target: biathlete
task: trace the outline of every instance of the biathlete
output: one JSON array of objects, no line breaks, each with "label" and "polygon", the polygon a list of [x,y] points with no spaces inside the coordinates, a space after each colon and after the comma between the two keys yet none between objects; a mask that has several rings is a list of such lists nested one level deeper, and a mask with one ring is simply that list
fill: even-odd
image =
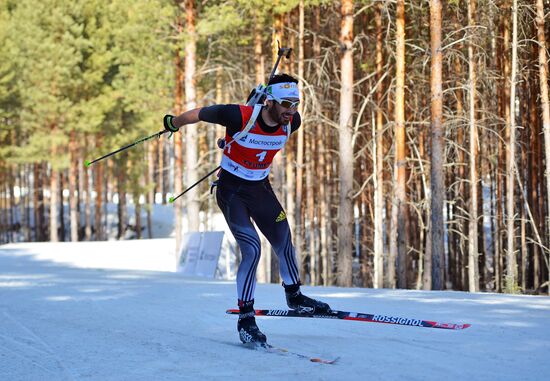
[{"label": "biathlete", "polygon": [[274,249],[280,263],[280,272],[289,308],[308,313],[327,313],[331,311],[329,304],[307,297],[301,293],[299,269],[288,223],[285,212],[272,189],[268,177],[274,156],[282,149],[292,133],[300,127],[301,119],[297,110],[300,100],[297,80],[286,74],[280,74],[272,77],[266,88],[267,97],[264,105],[257,107],[233,104],[208,106],[187,111],[178,116],[166,115],[164,119],[165,128],[171,131],[176,131],[183,126],[201,121],[223,125],[226,129],[225,143],[216,191],[217,202],[242,253],[242,259],[237,274],[238,307],[240,312],[237,327],[240,339],[244,343],[255,343],[264,344],[268,341],[256,324],[254,308],[254,295],[256,283],[256,272],[261,253],[260,238],[251,220],[253,220]]}]

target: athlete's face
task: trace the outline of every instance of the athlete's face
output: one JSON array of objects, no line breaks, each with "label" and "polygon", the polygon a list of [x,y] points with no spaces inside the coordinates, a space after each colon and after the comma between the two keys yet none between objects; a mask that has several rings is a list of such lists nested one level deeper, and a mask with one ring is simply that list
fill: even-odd
[{"label": "athlete's face", "polygon": [[299,99],[295,98],[285,98],[280,101],[276,100],[271,100],[271,105],[268,109],[269,113],[271,119],[275,121],[279,124],[286,124],[290,122],[290,117],[296,113],[299,102]]}]

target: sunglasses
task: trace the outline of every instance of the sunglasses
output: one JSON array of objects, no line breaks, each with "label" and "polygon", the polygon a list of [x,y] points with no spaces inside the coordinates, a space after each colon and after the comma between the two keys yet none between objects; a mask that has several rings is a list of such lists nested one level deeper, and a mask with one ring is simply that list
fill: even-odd
[{"label": "sunglasses", "polygon": [[291,101],[283,99],[274,98],[274,99],[277,103],[283,107],[288,109],[292,108],[296,108],[299,106],[300,102],[299,100],[295,101]]}]

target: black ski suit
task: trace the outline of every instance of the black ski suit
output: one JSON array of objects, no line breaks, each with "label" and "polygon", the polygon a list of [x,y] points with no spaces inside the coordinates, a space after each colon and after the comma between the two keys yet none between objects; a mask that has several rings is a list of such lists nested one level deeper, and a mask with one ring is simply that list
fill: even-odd
[{"label": "black ski suit", "polygon": [[[273,248],[279,260],[281,277],[286,285],[299,284],[300,280],[294,246],[292,245],[290,228],[283,208],[274,193],[267,177],[263,180],[251,181],[234,175],[223,169],[219,173],[218,186],[216,192],[217,202],[238,244],[242,254],[242,259],[237,274],[237,285],[238,299],[244,302],[253,300],[256,282],[256,272],[261,253],[261,245],[259,236],[252,222],[253,221],[268,240]],[[242,129],[243,123],[241,112],[238,105],[215,105],[202,108],[198,116],[203,121],[222,125],[226,127],[228,135],[232,136]],[[257,122],[264,133],[274,133],[280,126],[271,127],[266,125],[259,114]],[[301,121],[299,114],[295,112],[291,124],[291,133],[299,128]]]}]

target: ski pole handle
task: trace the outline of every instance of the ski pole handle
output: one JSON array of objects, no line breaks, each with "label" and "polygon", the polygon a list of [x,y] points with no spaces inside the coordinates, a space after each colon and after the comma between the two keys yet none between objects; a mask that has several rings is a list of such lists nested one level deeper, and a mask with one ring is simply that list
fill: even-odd
[{"label": "ski pole handle", "polygon": [[281,59],[283,56],[288,59],[289,58],[292,51],[292,48],[283,48],[279,47],[278,50],[277,59],[269,77],[268,82],[274,77],[276,71]]}]

